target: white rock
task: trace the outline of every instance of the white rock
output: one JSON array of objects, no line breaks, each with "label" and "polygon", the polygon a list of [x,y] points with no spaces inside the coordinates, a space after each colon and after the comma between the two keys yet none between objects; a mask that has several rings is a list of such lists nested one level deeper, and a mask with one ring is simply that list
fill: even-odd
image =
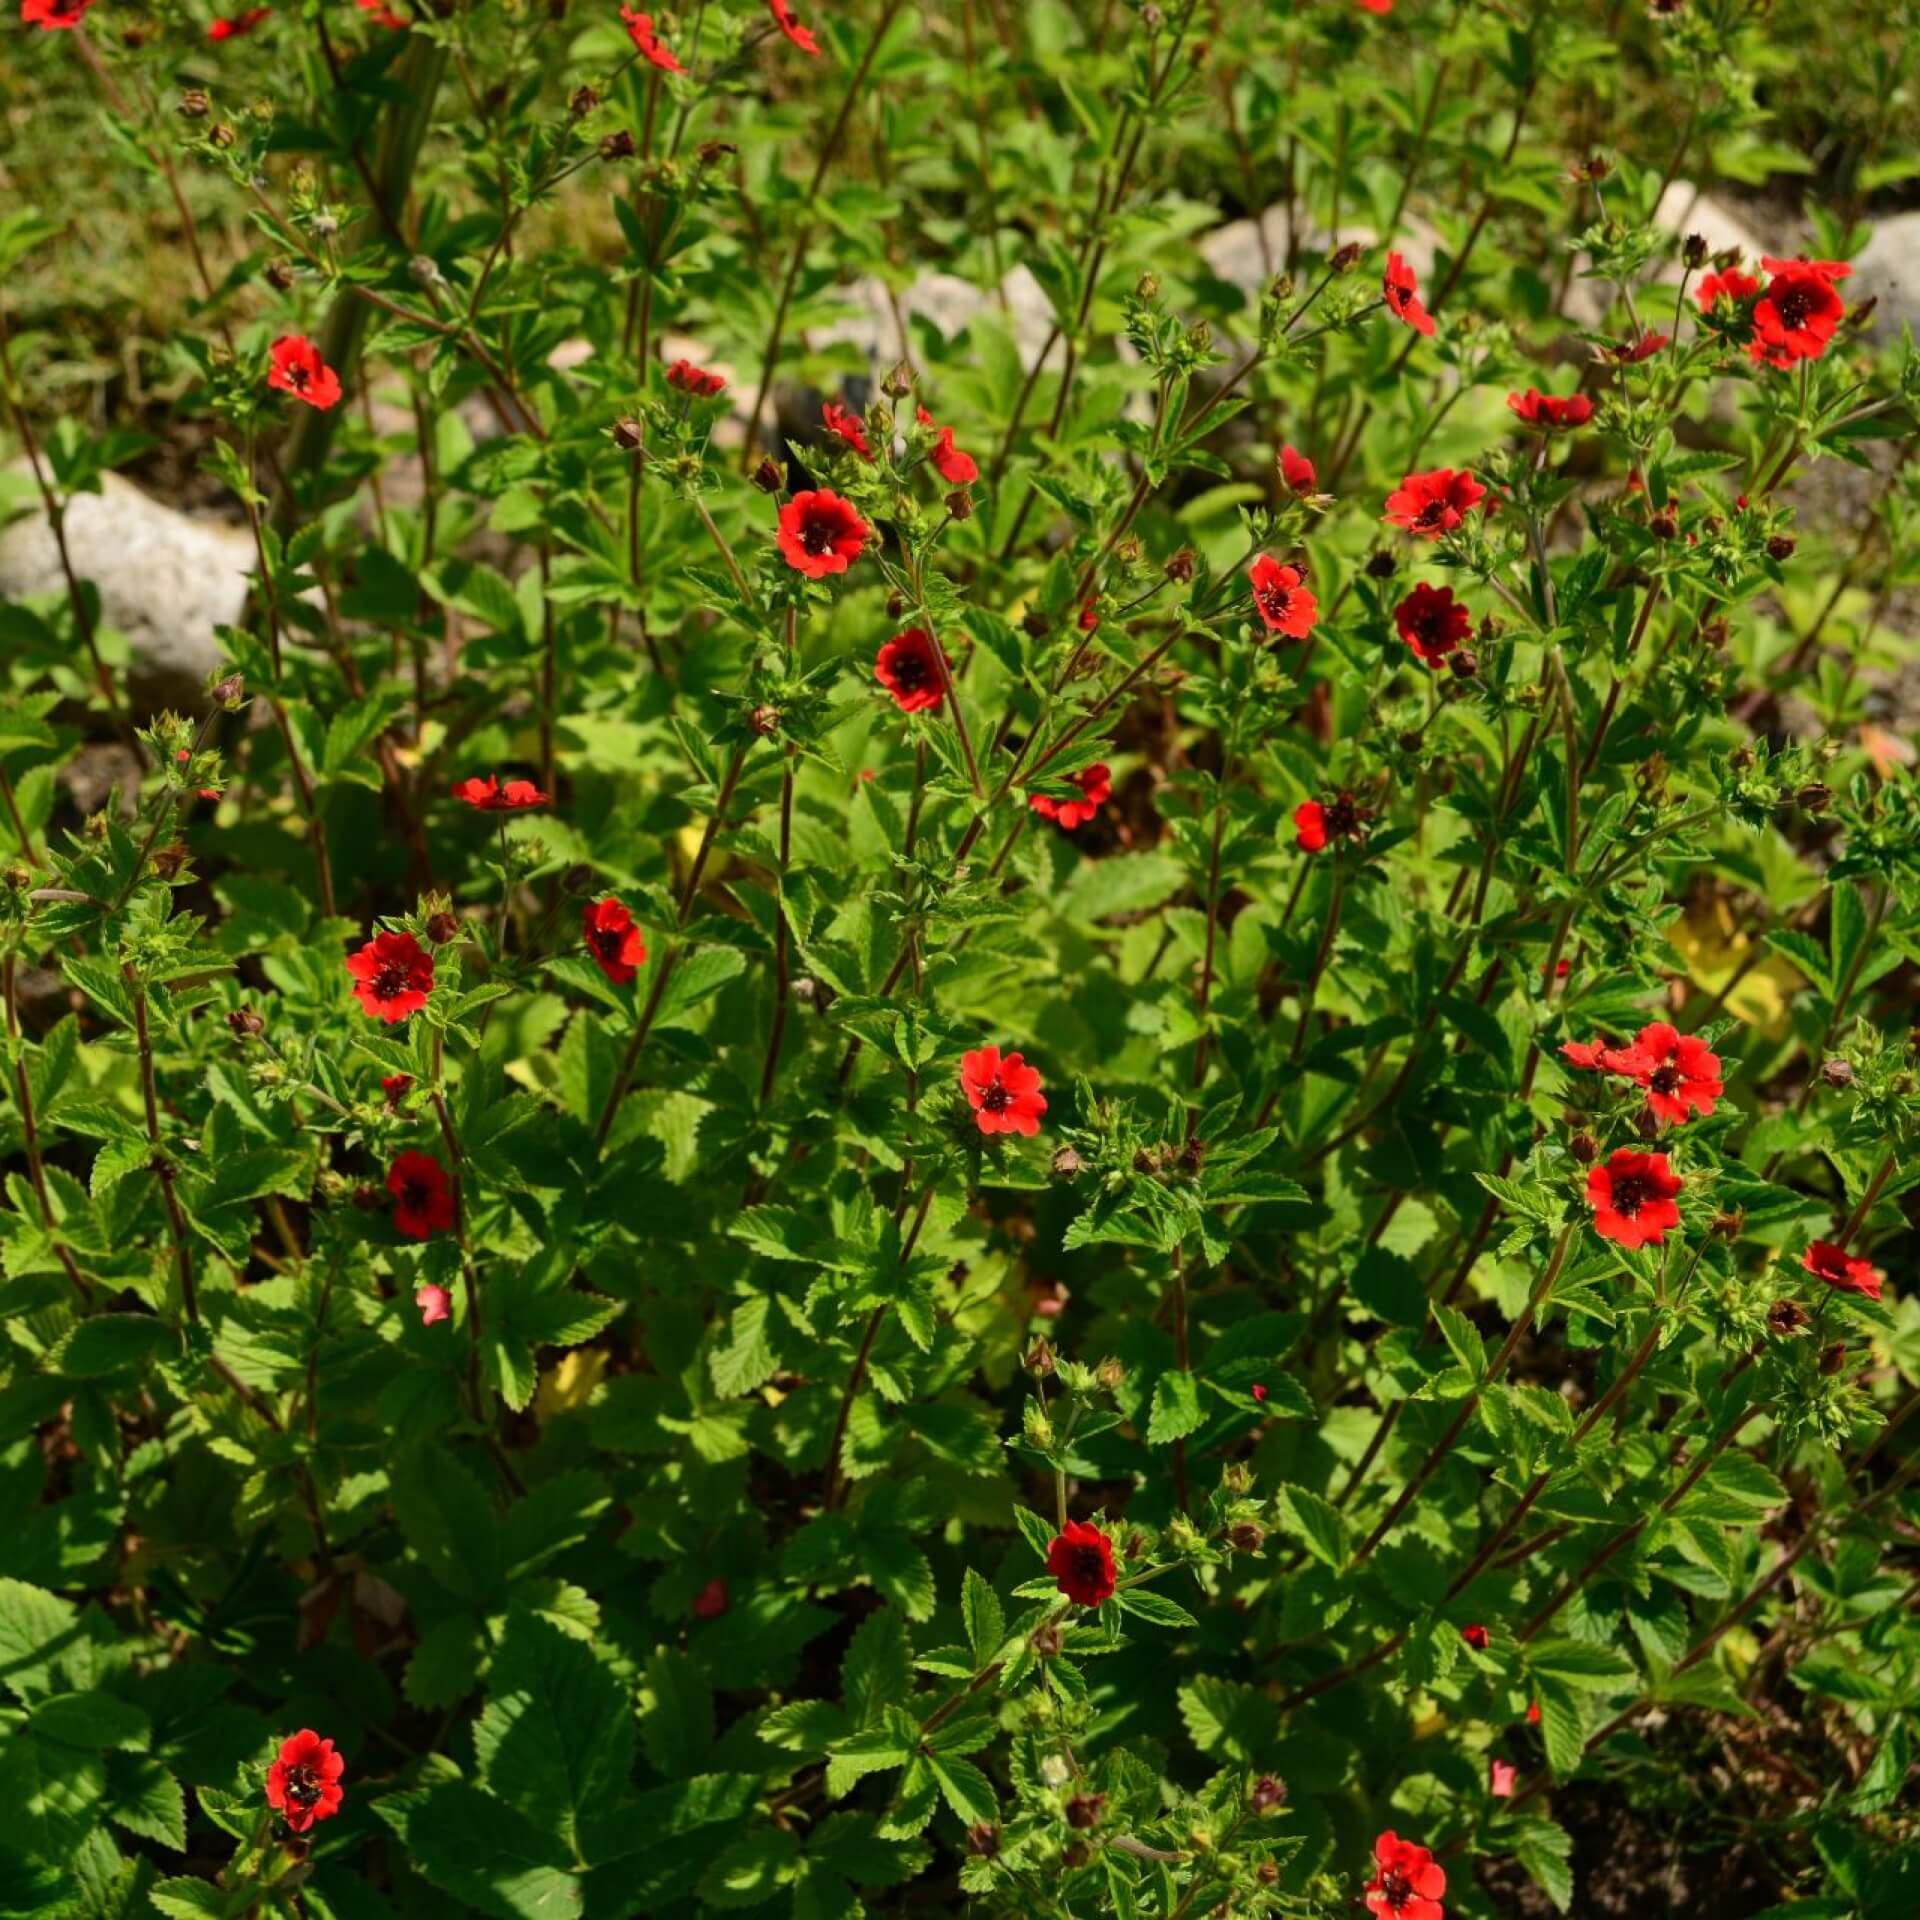
[{"label": "white rock", "polygon": [[[223,660],[215,626],[239,624],[254,556],[252,538],[245,528],[187,516],[150,498],[137,486],[109,472],[100,494],[78,494],[66,509],[66,538],[75,573],[98,590],[103,624],[125,635],[130,646],[129,695],[141,713],[167,706],[197,712],[208,676]],[[0,601],[65,592],[59,552],[43,513],[36,510],[0,529]]]},{"label": "white rock", "polygon": [[1842,289],[1850,305],[1857,305],[1874,296],[1880,301],[1873,322],[1875,331],[1895,334],[1904,323],[1920,334],[1920,211],[1894,215],[1876,222],[1869,243],[1854,262],[1855,273]]}]

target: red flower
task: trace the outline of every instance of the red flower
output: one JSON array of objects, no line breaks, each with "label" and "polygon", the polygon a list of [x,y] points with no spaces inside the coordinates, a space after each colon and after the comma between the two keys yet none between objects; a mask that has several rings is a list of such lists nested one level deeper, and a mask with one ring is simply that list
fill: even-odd
[{"label": "red flower", "polygon": [[1802,1262],[1805,1271],[1836,1289],[1860,1294],[1874,1301],[1881,1300],[1884,1277],[1867,1259],[1850,1257],[1841,1246],[1816,1239],[1807,1249]]},{"label": "red flower", "polygon": [[1773,277],[1752,311],[1755,334],[1749,349],[1755,361],[1782,368],[1823,356],[1846,309],[1832,282],[1852,271],[1843,263],[1767,260],[1763,262]]},{"label": "red flower", "polygon": [[333,1817],[339,1810],[343,1797],[339,1782],[344,1772],[344,1762],[330,1739],[323,1739],[308,1728],[283,1741],[266,1777],[266,1797],[270,1807],[282,1813],[287,1827],[296,1833],[305,1833],[315,1822]]},{"label": "red flower", "polygon": [[1529,1725],[1538,1725],[1541,1718],[1541,1710],[1537,1700],[1529,1703],[1526,1719]]},{"label": "red flower", "polygon": [[548,804],[551,797],[530,781],[514,779],[502,784],[490,773],[484,780],[474,776],[455,785],[452,791],[456,798],[479,810],[504,812],[526,810]]},{"label": "red flower", "polygon": [[391,1167],[386,1184],[395,1201],[393,1219],[396,1230],[410,1238],[426,1241],[434,1232],[448,1230],[455,1224],[454,1196],[445,1170],[434,1156],[410,1150],[399,1155]]},{"label": "red flower", "polygon": [[1524,424],[1544,431],[1569,430],[1586,425],[1591,419],[1594,409],[1592,399],[1580,394],[1564,397],[1546,395],[1531,387],[1523,394],[1508,394],[1508,406]]},{"label": "red flower", "polygon": [[724,1579],[716,1576],[707,1582],[693,1601],[691,1610],[695,1617],[701,1619],[712,1619],[724,1615],[729,1609],[730,1601],[728,1587]]},{"label": "red flower", "polygon": [[446,1287],[435,1284],[426,1284],[416,1290],[415,1301],[423,1326],[432,1326],[451,1318],[452,1296]]},{"label": "red flower", "polygon": [[270,16],[271,7],[261,6],[230,18],[216,18],[208,26],[208,39],[220,41],[249,34],[262,22]]},{"label": "red flower", "polygon": [[319,410],[329,410],[341,400],[342,390],[337,373],[325,365],[317,348],[303,336],[291,335],[275,340],[271,349],[272,364],[267,383],[271,389],[287,392]]},{"label": "red flower", "polygon": [[900,712],[907,713],[938,708],[943,696],[940,664],[930,632],[918,627],[903,630],[881,648],[875,662],[875,678],[890,691]]},{"label": "red flower", "polygon": [[1318,482],[1314,463],[1288,444],[1283,444],[1279,456],[1279,465],[1283,481],[1289,490],[1298,495],[1312,494]]},{"label": "red flower", "polygon": [[1383,283],[1383,295],[1388,308],[1407,325],[1422,336],[1432,337],[1436,330],[1436,322],[1417,298],[1417,276],[1397,250],[1389,253]]},{"label": "red flower", "polygon": [[954,486],[968,486],[978,479],[979,469],[973,458],[955,446],[954,428],[944,427],[939,430],[937,441],[929,454],[929,459],[944,480]]},{"label": "red flower", "polygon": [[1398,631],[1415,656],[1429,666],[1438,665],[1448,654],[1471,638],[1473,623],[1469,610],[1447,587],[1437,588],[1421,582],[1395,607],[1394,618]]},{"label": "red flower", "polygon": [[695,365],[683,357],[671,363],[665,372],[669,385],[696,397],[705,398],[716,396],[725,389],[727,382],[723,376]]},{"label": "red flower", "polygon": [[1402,1841],[1390,1830],[1378,1835],[1375,1848],[1376,1874],[1366,1890],[1366,1906],[1375,1916],[1392,1916],[1392,1920],[1445,1920],[1439,1900],[1446,1888],[1446,1877],[1429,1850],[1411,1842]]},{"label": "red flower", "polygon": [[1296,830],[1296,846],[1306,852],[1321,852],[1335,837],[1358,841],[1365,837],[1365,823],[1370,817],[1369,811],[1357,805],[1351,794],[1343,790],[1328,802],[1310,800],[1297,807],[1292,817]]},{"label": "red flower", "polygon": [[1250,1390],[1252,1397],[1257,1404],[1264,1404],[1267,1398],[1268,1390],[1264,1384],[1254,1384]]},{"label": "red flower", "polygon": [[686,73],[686,69],[663,43],[656,32],[652,16],[635,10],[623,4],[619,13],[632,42],[645,59],[659,69],[673,73]]},{"label": "red flower", "polygon": [[1608,1071],[1626,1074],[1647,1089],[1649,1111],[1657,1118],[1678,1125],[1688,1120],[1690,1107],[1709,1117],[1724,1091],[1719,1060],[1705,1041],[1694,1035],[1681,1035],[1668,1023],[1656,1022],[1645,1026],[1629,1049],[1608,1050],[1602,1060]]},{"label": "red flower", "polygon": [[1080,610],[1077,621],[1078,630],[1085,633],[1091,633],[1097,630],[1100,624],[1098,612],[1098,591],[1086,599]]},{"label": "red flower", "polygon": [[871,462],[873,454],[858,413],[830,400],[823,404],[823,424],[865,460]]},{"label": "red flower", "polygon": [[408,24],[385,0],[356,0],[357,7],[372,18],[379,25],[391,31],[405,31]]},{"label": "red flower", "polygon": [[1047,1570],[1055,1578],[1059,1591],[1074,1604],[1094,1608],[1112,1596],[1117,1585],[1112,1544],[1104,1532],[1092,1523],[1069,1520],[1048,1547]]},{"label": "red flower", "polygon": [[1043,794],[1030,794],[1029,806],[1043,818],[1054,820],[1063,830],[1073,831],[1096,815],[1111,794],[1110,768],[1104,763],[1096,763],[1069,777],[1083,795],[1082,800],[1056,800]]},{"label": "red flower", "polygon": [[382,1077],[381,1084],[387,1108],[391,1112],[398,1112],[414,1082],[412,1076],[404,1074]]},{"label": "red flower", "polygon": [[403,1021],[425,1004],[434,986],[434,962],[432,954],[421,947],[412,932],[381,932],[346,959],[346,967],[356,982],[353,991],[367,1013],[391,1024]]},{"label": "red flower", "polygon": [[1663,1244],[1666,1230],[1680,1225],[1680,1212],[1673,1200],[1684,1184],[1672,1174],[1665,1154],[1615,1149],[1605,1166],[1595,1166],[1588,1173],[1587,1197],[1594,1210],[1594,1229],[1602,1236],[1630,1249]]},{"label": "red flower", "polygon": [[1761,282],[1736,266],[1703,277],[1694,291],[1697,303],[1702,315],[1711,315],[1721,299],[1736,307],[1759,292]]},{"label": "red flower", "polygon": [[628,908],[618,898],[610,897],[583,906],[583,929],[590,956],[611,984],[619,987],[629,984],[648,955],[643,936]]},{"label": "red flower", "polygon": [[869,536],[869,527],[849,502],[827,489],[796,494],[780,512],[777,542],[780,552],[794,568],[813,580],[844,571],[860,557]]},{"label": "red flower", "polygon": [[1518,1773],[1512,1763],[1495,1757],[1490,1762],[1489,1792],[1492,1797],[1503,1798],[1513,1797]]},{"label": "red flower", "polygon": [[1252,562],[1249,573],[1256,613],[1268,630],[1299,640],[1310,634],[1317,618],[1317,599],[1303,586],[1304,576],[1299,569],[1279,563],[1263,553]]},{"label": "red flower", "polygon": [[20,18],[23,25],[39,27],[43,31],[67,30],[79,26],[95,0],[22,0]]},{"label": "red flower", "polygon": [[1635,339],[1599,349],[1601,355],[1619,364],[1640,363],[1651,357],[1669,344],[1671,335],[1659,332],[1645,332]]},{"label": "red flower", "polygon": [[1469,1647],[1476,1651],[1486,1651],[1491,1641],[1488,1629],[1483,1624],[1470,1624],[1462,1629],[1462,1638]]},{"label": "red flower", "polygon": [[1561,1048],[1562,1056],[1575,1068],[1584,1071],[1609,1072],[1628,1071],[1625,1067],[1615,1064],[1626,1056],[1626,1050],[1612,1048],[1604,1042],[1567,1042]]},{"label": "red flower", "polygon": [[1460,526],[1466,516],[1486,495],[1486,489],[1470,471],[1439,469],[1405,475],[1400,487],[1387,497],[1383,519],[1421,537],[1435,538]]},{"label": "red flower", "polygon": [[799,23],[786,0],[769,0],[770,11],[779,29],[791,43],[809,56],[819,57],[821,49],[811,31]]},{"label": "red flower", "polygon": [[1356,0],[1356,4],[1364,11],[1381,16],[1391,14],[1394,0]]},{"label": "red flower", "polygon": [[1016,1051],[1002,1056],[997,1046],[987,1045],[963,1055],[960,1080],[982,1135],[991,1135],[1017,1132],[1028,1138],[1038,1133],[1040,1116],[1047,1110],[1040,1074]]}]

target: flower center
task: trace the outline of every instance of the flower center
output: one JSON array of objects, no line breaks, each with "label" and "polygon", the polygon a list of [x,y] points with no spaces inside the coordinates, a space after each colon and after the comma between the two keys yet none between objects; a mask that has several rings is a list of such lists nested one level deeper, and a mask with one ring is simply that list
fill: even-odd
[{"label": "flower center", "polygon": [[1790,331],[1802,328],[1813,316],[1817,302],[1813,290],[1799,283],[1773,293],[1773,304],[1783,327]]},{"label": "flower center", "polygon": [[408,968],[397,962],[383,966],[376,977],[374,984],[374,991],[377,998],[388,1000],[398,998],[409,990],[411,982]]},{"label": "flower center", "polygon": [[904,652],[895,659],[893,673],[897,689],[908,692],[920,691],[930,683],[928,663],[918,652]]},{"label": "flower center", "polygon": [[1262,587],[1259,591],[1259,600],[1262,607],[1274,621],[1285,619],[1290,604],[1292,593],[1290,588],[1276,582]]},{"label": "flower center", "polygon": [[1105,1577],[1105,1563],[1097,1548],[1081,1545],[1073,1550],[1072,1569],[1076,1583],[1086,1585],[1096,1585],[1102,1583]]},{"label": "flower center", "polygon": [[1328,835],[1350,837],[1358,834],[1361,823],[1359,810],[1349,795],[1343,794],[1323,807],[1323,825]]},{"label": "flower center", "polygon": [[1448,522],[1451,510],[1448,501],[1442,497],[1428,500],[1420,511],[1416,524],[1422,527],[1438,527],[1444,529]]},{"label": "flower center", "polygon": [[292,385],[298,390],[304,391],[309,384],[310,374],[308,369],[303,363],[290,363],[286,370],[287,377]]},{"label": "flower center", "polygon": [[1649,1084],[1651,1091],[1665,1095],[1670,1095],[1677,1091],[1683,1081],[1679,1069],[1670,1062],[1657,1068],[1650,1077]]},{"label": "flower center", "polygon": [[982,1106],[984,1110],[995,1113],[1002,1111],[1010,1104],[1011,1096],[1005,1086],[996,1079],[985,1091],[982,1096]]},{"label": "flower center", "polygon": [[1645,1175],[1634,1173],[1614,1174],[1612,1181],[1612,1203],[1616,1211],[1627,1217],[1633,1217],[1644,1206],[1656,1197],[1653,1184]]},{"label": "flower center", "polygon": [[302,1763],[287,1769],[285,1788],[288,1799],[303,1808],[313,1806],[321,1797],[322,1787],[311,1765]]},{"label": "flower center", "polygon": [[831,522],[815,517],[806,520],[801,529],[800,538],[802,546],[808,553],[817,555],[831,550],[835,531]]},{"label": "flower center", "polygon": [[1381,1890],[1389,1906],[1396,1911],[1403,1909],[1413,1896],[1414,1890],[1407,1876],[1399,1868],[1383,1870],[1381,1882]]}]

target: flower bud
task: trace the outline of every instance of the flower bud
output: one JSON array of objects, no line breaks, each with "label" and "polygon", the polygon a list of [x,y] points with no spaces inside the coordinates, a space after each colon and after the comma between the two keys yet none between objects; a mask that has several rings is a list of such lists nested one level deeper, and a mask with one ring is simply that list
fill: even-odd
[{"label": "flower bud", "polygon": [[643,426],[639,420],[630,416],[623,416],[616,421],[610,431],[614,443],[620,450],[631,452],[641,448],[644,438]]},{"label": "flower bud", "polygon": [[975,510],[974,502],[969,492],[963,488],[954,490],[946,495],[943,503],[948,513],[955,522],[964,522],[971,519]]},{"label": "flower bud", "polygon": [[1581,1165],[1591,1165],[1597,1158],[1599,1150],[1598,1144],[1592,1135],[1583,1131],[1574,1135],[1568,1143],[1570,1155]]},{"label": "flower bud", "polygon": [[339,225],[337,217],[329,212],[322,211],[314,216],[311,224],[313,233],[319,238],[330,239],[338,235]]},{"label": "flower bud", "polygon": [[1329,258],[1329,267],[1332,272],[1339,275],[1349,274],[1357,267],[1364,251],[1357,242],[1348,242],[1338,247]]},{"label": "flower bud", "polygon": [[1697,270],[1706,264],[1710,250],[1706,238],[1698,233],[1689,233],[1684,239],[1682,253],[1683,262],[1689,270]]},{"label": "flower bud", "polygon": [[909,364],[904,359],[897,362],[882,382],[882,391],[891,398],[897,400],[907,397],[914,389],[914,374]]},{"label": "flower bud", "polygon": [[227,1012],[226,1022],[233,1034],[238,1038],[244,1039],[258,1036],[265,1031],[265,1023],[262,1017],[249,1008],[239,1008]]},{"label": "flower bud", "polygon": [[1777,1338],[1789,1338],[1801,1331],[1810,1322],[1810,1316],[1798,1303],[1790,1299],[1782,1298],[1773,1302],[1768,1314],[1767,1324],[1770,1332]]},{"label": "flower bud", "polygon": [[1029,1372],[1042,1377],[1055,1373],[1056,1359],[1052,1348],[1045,1339],[1037,1339],[1024,1357],[1023,1363]]},{"label": "flower bud", "polygon": [[1186,584],[1194,579],[1197,568],[1197,557],[1192,549],[1183,547],[1175,552],[1166,562],[1164,568],[1165,578],[1177,584]]},{"label": "flower bud", "polygon": [[425,931],[429,942],[435,945],[444,945],[458,937],[462,926],[459,920],[452,912],[442,911],[434,914],[426,922]]},{"label": "flower bud", "polygon": [[1000,1836],[998,1828],[990,1823],[981,1821],[967,1827],[965,1838],[968,1853],[977,1858],[990,1860],[996,1857],[1000,1850]]},{"label": "flower bud", "polygon": [[749,725],[755,734],[764,738],[777,735],[781,728],[782,716],[779,710],[769,705],[755,706],[749,717]]},{"label": "flower bud", "polygon": [[1023,1421],[1023,1434],[1028,1443],[1037,1448],[1046,1448],[1052,1445],[1055,1437],[1053,1425],[1037,1402],[1029,1402],[1024,1410]]},{"label": "flower bud", "polygon": [[202,89],[194,88],[183,92],[176,110],[181,117],[194,120],[207,118],[211,111],[210,96]]},{"label": "flower bud", "polygon": [[1450,669],[1455,676],[1462,679],[1473,678],[1478,672],[1480,664],[1476,653],[1470,648],[1463,647],[1453,651],[1447,656]]},{"label": "flower bud", "polygon": [[595,111],[600,104],[600,98],[591,86],[583,85],[576,90],[569,100],[569,113],[571,118],[578,119],[583,118]]},{"label": "flower bud", "polygon": [[1815,781],[1801,786],[1795,793],[1796,803],[1808,813],[1817,815],[1824,812],[1830,805],[1833,797],[1831,789],[1823,783]]},{"label": "flower bud", "polygon": [[1269,1812],[1284,1804],[1287,1797],[1286,1783],[1274,1775],[1268,1774],[1258,1778],[1249,1792],[1249,1803],[1254,1812],[1262,1814]]},{"label": "flower bud", "polygon": [[619,160],[633,157],[637,150],[635,140],[630,130],[622,129],[604,136],[598,145],[598,156],[605,161]]},{"label": "flower bud", "polygon": [[1227,1537],[1234,1550],[1244,1554],[1256,1554],[1260,1551],[1266,1536],[1260,1527],[1250,1522],[1241,1522],[1230,1528]]},{"label": "flower bud", "polygon": [[1256,1869],[1255,1878],[1262,1887],[1270,1888],[1277,1884],[1280,1877],[1280,1869],[1276,1861],[1270,1858],[1262,1861]]},{"label": "flower bud", "polygon": [[296,269],[291,261],[280,259],[269,263],[265,270],[265,276],[271,286],[280,292],[289,291],[296,283]]},{"label": "flower bud", "polygon": [[1838,1374],[1846,1363],[1848,1351],[1845,1341],[1835,1341],[1822,1350],[1818,1363],[1820,1373],[1827,1378]]},{"label": "flower bud", "polygon": [[215,147],[223,150],[230,149],[236,144],[237,136],[231,124],[222,123],[211,129],[208,138]]},{"label": "flower bud", "polygon": [[1664,541],[1669,541],[1677,537],[1679,530],[1679,524],[1676,516],[1671,509],[1663,509],[1651,517],[1649,524],[1649,530],[1655,538]]},{"label": "flower bud", "polygon": [[1134,291],[1136,297],[1142,301],[1151,301],[1157,298],[1161,290],[1161,282],[1158,276],[1151,272],[1145,272],[1138,278]]},{"label": "flower bud", "polygon": [[1797,547],[1796,541],[1790,535],[1780,534],[1771,537],[1767,543],[1767,551],[1770,558],[1779,563],[1783,563],[1792,557]]},{"label": "flower bud", "polygon": [[1109,1391],[1116,1391],[1126,1380],[1126,1371],[1124,1365],[1118,1358],[1110,1356],[1101,1361],[1095,1371],[1096,1380],[1101,1387]]},{"label": "flower bud", "polygon": [[787,474],[784,465],[769,456],[763,456],[754,469],[751,482],[758,489],[770,495],[776,495],[785,490],[787,483]]},{"label": "flower bud", "polygon": [[1063,1639],[1059,1625],[1049,1622],[1037,1628],[1030,1638],[1029,1643],[1037,1658],[1048,1659],[1059,1654],[1062,1649]]},{"label": "flower bud", "polygon": [[1098,1824],[1106,1803],[1107,1795],[1095,1793],[1081,1793],[1069,1800],[1065,1809],[1065,1816],[1069,1826],[1082,1831],[1089,1830]]},{"label": "flower bud", "polygon": [[710,168],[716,165],[723,159],[738,154],[737,146],[723,141],[709,141],[702,144],[697,153],[697,163],[702,168]]}]

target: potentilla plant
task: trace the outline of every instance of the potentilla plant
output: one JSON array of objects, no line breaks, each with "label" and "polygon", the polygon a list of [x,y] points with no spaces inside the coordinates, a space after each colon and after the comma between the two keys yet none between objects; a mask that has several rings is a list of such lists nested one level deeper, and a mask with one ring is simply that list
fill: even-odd
[{"label": "potentilla plant", "polygon": [[[1293,8],[508,4],[125,9],[113,0],[24,0],[10,34],[26,141],[0,236],[4,499],[47,566],[18,585],[0,538],[0,972],[6,1019],[0,1905],[27,1920],[701,1915],[1380,1916],[1695,1910],[1906,1916],[1916,1909],[1913,1193],[1920,1184],[1920,735],[1908,614],[1920,360],[1874,313],[1874,229],[1911,173],[1890,125],[1914,44],[1876,8],[1841,9],[1876,72],[1871,136],[1793,143],[1831,111],[1780,71],[1803,9],[1709,0],[1612,10],[1320,0]],[[204,506],[245,561],[161,662],[157,585],[96,529],[131,478]],[[106,232],[143,263],[99,308]]]}]

